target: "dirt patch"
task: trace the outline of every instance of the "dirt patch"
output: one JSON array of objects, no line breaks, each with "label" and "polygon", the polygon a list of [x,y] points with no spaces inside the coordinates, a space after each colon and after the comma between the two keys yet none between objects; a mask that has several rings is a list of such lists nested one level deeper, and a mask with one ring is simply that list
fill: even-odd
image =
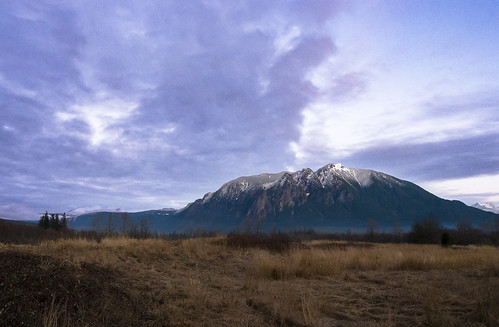
[{"label": "dirt patch", "polygon": [[117,276],[111,271],[95,265],[85,263],[77,267],[50,257],[32,255],[13,252],[0,252],[0,326],[19,326],[23,325],[34,326],[94,326],[98,325],[115,326],[132,325],[137,319],[137,300],[133,299],[126,291],[126,287],[120,287]]}]

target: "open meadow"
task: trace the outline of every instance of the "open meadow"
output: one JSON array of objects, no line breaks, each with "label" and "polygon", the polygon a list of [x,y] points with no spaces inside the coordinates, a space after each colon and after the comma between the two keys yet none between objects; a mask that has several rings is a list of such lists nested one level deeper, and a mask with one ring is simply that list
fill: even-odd
[{"label": "open meadow", "polygon": [[474,246],[443,248],[436,245],[350,243],[335,241],[310,241],[301,243],[237,235],[177,240],[153,239],[105,238],[99,241],[75,238],[44,241],[38,244],[0,244],[0,326],[307,326],[499,326],[499,249],[488,246]]}]

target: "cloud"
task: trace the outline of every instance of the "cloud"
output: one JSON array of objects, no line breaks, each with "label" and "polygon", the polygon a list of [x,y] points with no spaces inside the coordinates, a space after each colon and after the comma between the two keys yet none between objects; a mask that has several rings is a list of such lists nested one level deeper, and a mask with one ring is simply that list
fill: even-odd
[{"label": "cloud", "polygon": [[[134,125],[145,126],[147,131],[161,130],[168,126],[174,126],[174,131],[164,139],[177,155],[208,162],[230,170],[235,161],[252,163],[254,156],[266,156],[271,152],[284,160],[288,155],[286,151],[288,141],[297,136],[301,109],[315,96],[315,90],[306,77],[308,71],[318,65],[334,51],[334,45],[329,36],[310,34],[304,26],[304,22],[296,21],[292,25],[287,21],[277,26],[270,26],[262,20],[250,21],[253,13],[243,6],[233,11],[230,7],[218,12],[210,8],[203,8],[196,20],[191,20],[187,23],[174,20],[171,24],[181,24],[168,27],[180,34],[171,36],[170,44],[176,48],[167,52],[176,54],[164,60],[162,80],[154,90],[154,96],[141,103]],[[283,46],[283,35],[287,35],[288,39]],[[189,32],[187,39],[183,32],[186,28]],[[210,22],[205,24],[206,14]],[[266,8],[271,11],[277,8]]]},{"label": "cloud", "polygon": [[450,179],[438,180],[424,183],[421,185],[428,190],[443,197],[450,199],[460,198],[472,205],[473,204],[482,201],[494,203],[499,202],[499,193],[497,187],[499,183],[499,174],[494,175],[483,175],[454,179]]},{"label": "cloud", "polygon": [[[446,179],[457,179],[475,175],[494,174],[499,166],[499,157],[494,150],[499,146],[499,135],[495,134],[470,137],[463,136],[463,138],[442,142],[414,144],[388,144],[380,145],[361,151],[342,159],[355,162],[362,166],[385,171],[397,176],[405,176],[413,181],[417,182]],[[376,165],[371,164],[376,161]]]},{"label": "cloud", "polygon": [[[90,129],[90,135],[88,135],[88,142],[94,147],[102,145],[104,143],[116,143],[124,133],[118,128],[111,128],[124,121],[132,115],[138,104],[124,101],[119,98],[107,98],[100,94],[97,99],[91,103],[77,104],[72,106],[69,111],[67,110],[55,113],[56,118],[62,123],[71,122],[75,120],[84,122]],[[109,132],[113,129],[113,133]]]},{"label": "cloud", "polygon": [[0,78],[2,168],[1,194],[8,194],[0,205],[20,202],[24,197],[32,207],[53,210],[58,207],[93,207],[98,202],[104,207],[123,207],[123,198],[132,208],[186,203],[226,181],[228,177],[274,169],[293,159],[286,150],[288,142],[297,137],[301,111],[315,96],[317,91],[306,75],[335,52],[333,37],[322,28],[342,8],[336,1],[303,2],[277,2],[225,3],[200,1],[178,2],[150,2],[139,4],[131,2],[110,3],[92,2],[19,2],[2,4]]},{"label": "cloud", "polygon": [[39,213],[33,210],[29,205],[16,203],[14,204],[0,205],[0,218],[20,220],[35,219]]},{"label": "cloud", "polygon": [[0,59],[0,66],[2,73],[2,80],[8,80],[13,87],[9,91],[19,92],[31,99],[46,97],[45,101],[64,99],[65,96],[69,96],[70,89],[74,87],[82,87],[75,61],[79,56],[85,41],[76,24],[77,19],[74,13],[69,10],[63,9],[57,6],[47,5],[40,2],[23,2],[2,2],[2,17],[0,33],[2,55]]},{"label": "cloud", "polygon": [[[496,95],[486,94],[464,94],[458,97],[442,98],[431,97],[403,104],[400,94],[393,94],[393,99],[401,101],[399,107],[385,101],[382,95],[371,94],[364,99],[353,101],[318,101],[308,106],[303,113],[304,119],[301,129],[301,136],[299,141],[291,145],[298,159],[310,157],[316,148],[334,155],[345,157],[366,149],[382,144],[420,144],[444,142],[465,137],[471,137],[490,134],[495,132],[495,126],[499,120],[497,109],[498,99]],[[474,99],[481,99],[480,103]]]}]

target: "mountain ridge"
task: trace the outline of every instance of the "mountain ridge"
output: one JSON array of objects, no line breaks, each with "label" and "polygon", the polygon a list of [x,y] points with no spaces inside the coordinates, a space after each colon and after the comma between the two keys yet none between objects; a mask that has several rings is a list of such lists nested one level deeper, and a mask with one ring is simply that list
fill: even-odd
[{"label": "mountain ridge", "polygon": [[[276,230],[309,229],[343,231],[350,229],[357,230],[366,229],[369,221],[374,221],[380,229],[389,229],[395,224],[408,230],[415,221],[423,219],[430,215],[435,217],[445,226],[454,227],[457,222],[468,219],[475,227],[494,219],[498,215],[467,206],[462,202],[442,199],[415,184],[378,171],[355,168],[348,168],[340,164],[331,163],[314,171],[308,167],[294,172],[267,173],[250,176],[243,176],[223,184],[217,191],[209,192],[180,210],[157,213],[153,210],[129,215],[136,221],[147,218],[151,223],[151,230],[166,232],[197,230],[215,230],[226,232],[237,230]],[[86,215],[88,221],[97,214]]]},{"label": "mountain ridge", "polygon": [[[444,200],[414,184],[377,171],[355,168],[347,168],[340,164],[331,163],[314,171],[308,168],[293,172],[283,172],[276,174],[263,174],[238,178],[225,184],[217,191],[208,193],[201,199],[197,200],[181,210],[182,217],[189,223],[200,224],[205,228],[221,228],[222,223],[233,226],[256,225],[265,229],[280,229],[307,228],[339,230],[365,228],[368,220],[376,220],[381,225],[386,227],[397,221],[407,228],[416,221],[430,215],[436,216],[446,225],[454,224],[463,219],[472,219],[477,225],[488,219],[482,213],[458,201]],[[211,222],[220,222],[218,225]]]}]

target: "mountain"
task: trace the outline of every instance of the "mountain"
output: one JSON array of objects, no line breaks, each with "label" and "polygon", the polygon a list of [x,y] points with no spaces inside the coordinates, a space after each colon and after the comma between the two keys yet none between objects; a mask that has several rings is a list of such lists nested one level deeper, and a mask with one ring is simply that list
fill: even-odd
[{"label": "mountain", "polygon": [[71,209],[65,213],[68,219],[75,218],[82,215],[95,213],[104,212],[121,212],[121,209],[108,210],[102,209],[96,209],[78,208],[74,208],[76,209]]},{"label": "mountain", "polygon": [[[463,202],[445,200],[434,195],[414,184],[377,171],[353,168],[347,168],[340,164],[329,164],[315,171],[306,168],[296,172],[284,172],[273,174],[264,174],[238,178],[225,184],[217,191],[211,192],[180,210],[155,210],[127,214],[131,221],[138,225],[141,220],[147,219],[150,230],[161,232],[174,232],[202,230],[214,230],[228,232],[236,229],[254,231],[308,229],[342,231],[349,230],[366,230],[369,223],[374,224],[380,229],[391,230],[395,222],[402,228],[409,229],[414,222],[432,215],[446,227],[455,227],[456,223],[465,219],[469,221],[475,226],[494,220],[499,215],[467,206]],[[74,228],[89,229],[98,224],[102,230],[111,216],[111,223],[119,227],[123,213],[101,212],[80,216],[72,222]]]},{"label": "mountain", "polygon": [[314,172],[309,167],[296,172],[285,172],[244,177],[228,182],[215,192],[208,194],[176,213],[181,218],[178,227],[191,226],[198,226],[205,229],[229,230],[234,228],[267,230],[271,229],[286,230],[301,228],[323,230],[367,229],[369,221],[374,222],[380,228],[390,230],[396,220],[403,228],[408,228],[416,221],[431,215],[435,217],[445,226],[454,227],[457,222],[467,219],[477,226],[484,222],[493,220],[496,215],[468,206],[461,202],[441,199],[414,184],[377,171],[344,167],[340,164],[329,164]]},{"label": "mountain", "polygon": [[471,206],[482,210],[499,214],[499,207],[498,207],[491,203],[475,203],[475,204]]}]

